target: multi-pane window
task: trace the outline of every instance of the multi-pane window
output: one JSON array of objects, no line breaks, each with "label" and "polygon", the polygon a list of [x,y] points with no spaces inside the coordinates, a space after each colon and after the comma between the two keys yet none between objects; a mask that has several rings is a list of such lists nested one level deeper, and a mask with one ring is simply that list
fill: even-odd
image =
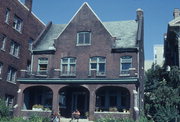
[{"label": "multi-pane window", "polygon": [[89,45],[91,42],[91,33],[89,32],[78,32],[77,35],[77,45]]},{"label": "multi-pane window", "polygon": [[9,23],[9,17],[10,11],[7,7],[5,15],[5,22],[8,23]]},{"label": "multi-pane window", "polygon": [[61,61],[61,75],[67,75],[74,76],[76,73],[76,58],[62,58]]},{"label": "multi-pane window", "polygon": [[90,58],[90,75],[92,71],[96,71],[96,75],[105,75],[105,67],[106,61],[105,57],[94,57]]},{"label": "multi-pane window", "polygon": [[16,76],[17,70],[15,68],[11,67],[8,68],[7,81],[14,82],[15,82],[16,78]]},{"label": "multi-pane window", "polygon": [[[0,75],[2,74],[3,65],[4,64],[0,62]],[[0,77],[1,77],[2,76],[0,76]]]},{"label": "multi-pane window", "polygon": [[48,70],[48,58],[39,58],[38,63],[38,72],[41,73],[46,73]]},{"label": "multi-pane window", "polygon": [[22,19],[21,19],[15,15],[14,18],[13,24],[13,28],[20,32],[21,32],[22,27],[22,23],[23,23]]},{"label": "multi-pane window", "polygon": [[7,38],[5,35],[1,34],[0,35],[0,42],[1,40],[0,45],[1,50],[5,50],[5,46]]},{"label": "multi-pane window", "polygon": [[20,48],[19,44],[15,43],[17,42],[11,41],[10,54],[16,56],[14,57],[19,57],[19,46]]},{"label": "multi-pane window", "polygon": [[120,58],[120,64],[121,62],[120,69],[121,74],[129,74],[129,68],[132,68],[132,57],[130,56],[124,56]]},{"label": "multi-pane window", "polygon": [[6,95],[5,98],[6,106],[8,106],[11,110],[13,108],[13,104],[14,98],[12,95]]}]

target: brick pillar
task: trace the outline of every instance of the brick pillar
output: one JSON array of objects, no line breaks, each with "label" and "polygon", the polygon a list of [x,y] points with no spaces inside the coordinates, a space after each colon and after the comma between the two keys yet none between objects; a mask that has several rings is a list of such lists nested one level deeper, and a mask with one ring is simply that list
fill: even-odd
[{"label": "brick pillar", "polygon": [[56,88],[54,89],[53,90],[53,95],[52,108],[53,112],[58,112],[59,114],[59,92],[58,94],[59,90],[60,89]]},{"label": "brick pillar", "polygon": [[23,91],[22,91],[20,86],[19,85],[19,90],[16,92],[18,93],[17,96],[17,103],[14,107],[13,114],[15,116],[21,116],[21,112],[23,100],[24,95],[23,97]]},{"label": "brick pillar", "polygon": [[89,105],[89,120],[94,120],[95,104],[95,100],[96,98],[95,91],[90,91],[90,97],[89,102],[90,100]]}]

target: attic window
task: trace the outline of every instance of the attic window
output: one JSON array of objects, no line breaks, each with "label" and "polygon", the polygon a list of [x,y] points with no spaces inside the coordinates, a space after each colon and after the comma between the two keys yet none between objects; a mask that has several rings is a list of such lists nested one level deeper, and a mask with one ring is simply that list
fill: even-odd
[{"label": "attic window", "polygon": [[91,32],[78,32],[77,35],[77,45],[90,45],[91,41]]}]

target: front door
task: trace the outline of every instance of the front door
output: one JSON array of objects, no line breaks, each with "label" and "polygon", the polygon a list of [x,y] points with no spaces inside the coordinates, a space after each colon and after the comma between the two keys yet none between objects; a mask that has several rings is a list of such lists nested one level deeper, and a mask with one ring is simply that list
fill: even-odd
[{"label": "front door", "polygon": [[79,110],[82,116],[84,116],[86,111],[87,111],[87,104],[88,106],[87,101],[87,96],[85,92],[73,92],[72,95],[72,111],[76,110],[77,108]]}]

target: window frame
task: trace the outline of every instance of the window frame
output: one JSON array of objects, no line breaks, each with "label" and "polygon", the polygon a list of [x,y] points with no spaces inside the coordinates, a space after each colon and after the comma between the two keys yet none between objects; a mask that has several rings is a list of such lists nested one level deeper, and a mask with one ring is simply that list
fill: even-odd
[{"label": "window frame", "polygon": [[10,66],[8,69],[7,77],[7,81],[10,82],[15,83],[16,79],[17,71],[18,70]]},{"label": "window frame", "polygon": [[5,51],[6,42],[7,40],[7,36],[3,34],[0,34],[0,35],[2,38],[1,43],[2,41],[1,50],[3,50]]},{"label": "window frame", "polygon": [[11,40],[10,49],[10,54],[18,58],[19,58],[20,46],[20,45],[13,40]]},{"label": "window frame", "polygon": [[19,32],[22,32],[23,20],[19,17],[16,15],[14,15],[13,26],[13,28]]},{"label": "window frame", "polygon": [[[96,76],[105,76],[106,74],[106,57],[96,56],[94,57],[91,57],[89,60],[89,74],[92,75],[91,71],[92,73],[92,71],[96,71]],[[100,71],[100,64],[104,64],[104,72],[100,72],[99,69]],[[92,68],[92,64],[96,64],[96,68]],[[92,61],[93,58],[95,58],[96,61]],[[100,61],[102,59],[105,61]]]},{"label": "window frame", "polygon": [[0,62],[0,76],[1,78],[3,68],[3,64],[4,63]]},{"label": "window frame", "polygon": [[5,23],[9,24],[10,13],[10,9],[8,8],[6,8],[5,15]]},{"label": "window frame", "polygon": [[14,96],[10,95],[5,95],[5,100],[6,106],[7,106],[11,109],[13,109],[14,101]]},{"label": "window frame", "polygon": [[[129,71],[131,70],[128,70],[133,67],[132,66],[132,60],[133,62],[132,56],[126,55],[128,56],[124,56],[120,57],[120,74],[123,75],[128,75],[131,73]],[[123,64],[130,64],[130,66],[129,69],[127,69],[123,69]],[[123,58],[124,58],[124,59],[123,60]]]},{"label": "window frame", "polygon": [[[42,73],[47,73],[48,71],[48,61],[49,63],[48,58],[44,57],[40,57],[42,58],[38,58],[38,67],[37,72],[41,74]],[[46,65],[46,70],[42,70],[40,65]],[[41,61],[42,60],[44,61]]]},{"label": "window frame", "polygon": [[[91,45],[91,32],[89,31],[80,31],[82,32],[78,32],[77,35],[77,40],[76,45],[79,46]],[[87,44],[86,42],[86,35],[84,34],[89,34],[89,40]],[[80,34],[83,34],[83,39],[82,43],[80,43]]]},{"label": "window frame", "polygon": [[[76,76],[76,65],[77,59],[74,57],[63,57],[65,58],[61,58],[61,75],[64,76]],[[67,71],[63,71],[63,65],[67,65]],[[71,65],[74,65],[74,71],[71,72]],[[75,61],[73,62],[71,62],[71,59]],[[67,60],[67,62],[62,61],[64,60]]]}]

